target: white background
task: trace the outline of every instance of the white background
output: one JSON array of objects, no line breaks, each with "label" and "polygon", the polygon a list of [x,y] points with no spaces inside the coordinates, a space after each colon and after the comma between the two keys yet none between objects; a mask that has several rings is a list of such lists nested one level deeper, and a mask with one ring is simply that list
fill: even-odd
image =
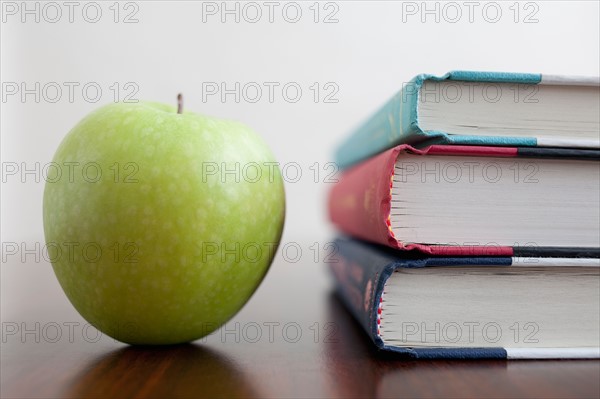
[{"label": "white background", "polygon": [[[428,2],[427,9],[439,11],[423,15],[423,2],[352,1],[324,3],[298,2],[302,15],[297,23],[292,23],[297,8],[278,1],[270,22],[266,4],[258,2],[263,18],[251,24],[257,10],[238,2],[239,23],[233,15],[209,15],[202,10],[224,7],[221,2],[151,1],[118,4],[119,22],[115,22],[114,2],[98,2],[102,15],[96,24],[85,20],[95,18],[95,8],[83,13],[85,2],[78,3],[70,23],[67,6],[57,1],[63,15],[55,24],[56,8],[43,8],[44,3],[26,2],[30,9],[40,8],[40,22],[35,22],[35,15],[23,14],[21,2],[3,2],[1,38],[1,78],[3,85],[24,83],[29,88],[54,82],[63,86],[62,98],[52,104],[54,92],[42,94],[38,104],[33,95],[3,96],[1,114],[1,150],[3,169],[1,216],[2,242],[43,242],[42,211],[43,181],[36,182],[35,175],[4,176],[4,166],[14,162],[32,168],[49,162],[62,138],[81,118],[100,105],[113,101],[115,81],[123,99],[128,81],[140,90],[132,98],[175,104],[176,93],[184,92],[186,110],[246,122],[264,137],[282,165],[294,162],[302,167],[301,181],[286,184],[287,217],[283,241],[324,242],[331,240],[335,232],[327,222],[325,199],[329,185],[323,181],[336,144],[418,72],[441,74],[454,69],[584,75],[599,75],[599,3],[562,1],[534,2],[475,2],[471,15],[465,2],[445,3]],[[237,104],[233,95],[204,97],[206,82],[233,84],[276,82],[280,84],[271,104],[266,87],[260,100],[252,104],[243,96]],[[322,91],[328,81],[340,90],[332,96],[336,103],[315,102],[313,83],[318,82],[322,96],[332,90]],[[303,89],[300,100],[294,104],[283,97],[280,88],[291,81]],[[96,104],[84,98],[81,87],[90,82],[101,86],[102,96]],[[77,82],[73,102],[69,101],[66,82]],[[135,10],[136,23],[124,23],[123,18]],[[3,291],[17,283],[7,281],[3,263]],[[288,181],[295,177],[294,169],[289,169]],[[315,184],[315,162],[320,173]],[[227,7],[234,10],[236,3],[229,2]],[[315,8],[321,10],[315,23]],[[327,15],[333,23],[323,23]],[[14,5],[20,9],[12,16]]]}]

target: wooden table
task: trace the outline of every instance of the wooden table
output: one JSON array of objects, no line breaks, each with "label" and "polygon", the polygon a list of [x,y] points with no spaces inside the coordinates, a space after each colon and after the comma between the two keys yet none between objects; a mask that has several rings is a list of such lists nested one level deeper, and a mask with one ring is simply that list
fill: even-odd
[{"label": "wooden table", "polygon": [[221,329],[206,339],[189,344],[160,348],[133,347],[121,344],[103,335],[97,335],[73,309],[60,289],[49,265],[43,261],[23,264],[16,260],[2,265],[2,302],[1,393],[3,398],[66,397],[80,398],[99,397],[360,397],[457,398],[472,397],[509,398],[515,397],[564,398],[569,397],[596,398],[600,396],[600,361],[406,361],[379,355],[373,351],[368,339],[332,292],[332,284],[324,264],[315,262],[308,248],[297,263],[286,262],[279,256],[262,285],[244,309]]}]

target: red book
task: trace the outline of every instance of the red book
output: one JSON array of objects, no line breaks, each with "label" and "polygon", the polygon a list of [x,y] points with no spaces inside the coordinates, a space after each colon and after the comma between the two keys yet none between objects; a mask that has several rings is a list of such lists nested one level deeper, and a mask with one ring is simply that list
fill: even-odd
[{"label": "red book", "polygon": [[416,250],[432,255],[455,256],[567,256],[596,256],[600,245],[599,208],[600,177],[598,171],[599,151],[558,149],[435,145],[419,150],[406,145],[401,145],[379,154],[345,171],[330,193],[328,206],[331,220],[344,232],[354,237],[404,250]]}]

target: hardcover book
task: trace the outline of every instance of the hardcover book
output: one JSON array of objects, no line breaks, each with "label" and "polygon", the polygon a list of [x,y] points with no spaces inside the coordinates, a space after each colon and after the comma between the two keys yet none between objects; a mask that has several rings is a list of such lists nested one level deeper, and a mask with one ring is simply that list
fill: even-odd
[{"label": "hardcover book", "polygon": [[408,257],[388,248],[341,237],[335,241],[336,255],[330,259],[329,266],[335,278],[338,294],[378,348],[414,358],[600,358],[600,259],[591,259],[586,266],[569,265],[551,258],[532,258],[519,262],[510,257]]},{"label": "hardcover book", "polygon": [[440,77],[426,74],[419,75],[409,82],[371,117],[357,129],[339,147],[336,153],[336,161],[340,167],[345,168],[398,144],[412,144],[418,146],[436,144],[535,147],[599,148],[600,142],[600,78],[594,77],[559,76],[537,74],[454,71]]},{"label": "hardcover book", "polygon": [[330,192],[328,205],[330,218],[339,229],[352,236],[398,249],[419,251],[430,255],[449,256],[537,256],[597,258],[600,250],[600,150],[433,145],[421,150],[401,144],[345,171]]}]

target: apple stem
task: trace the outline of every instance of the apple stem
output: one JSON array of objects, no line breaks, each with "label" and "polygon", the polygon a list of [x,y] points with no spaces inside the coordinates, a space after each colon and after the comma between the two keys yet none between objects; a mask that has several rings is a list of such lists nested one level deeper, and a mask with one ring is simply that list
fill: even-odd
[{"label": "apple stem", "polygon": [[180,114],[182,113],[183,107],[183,97],[181,93],[180,92],[177,96],[177,113]]}]

